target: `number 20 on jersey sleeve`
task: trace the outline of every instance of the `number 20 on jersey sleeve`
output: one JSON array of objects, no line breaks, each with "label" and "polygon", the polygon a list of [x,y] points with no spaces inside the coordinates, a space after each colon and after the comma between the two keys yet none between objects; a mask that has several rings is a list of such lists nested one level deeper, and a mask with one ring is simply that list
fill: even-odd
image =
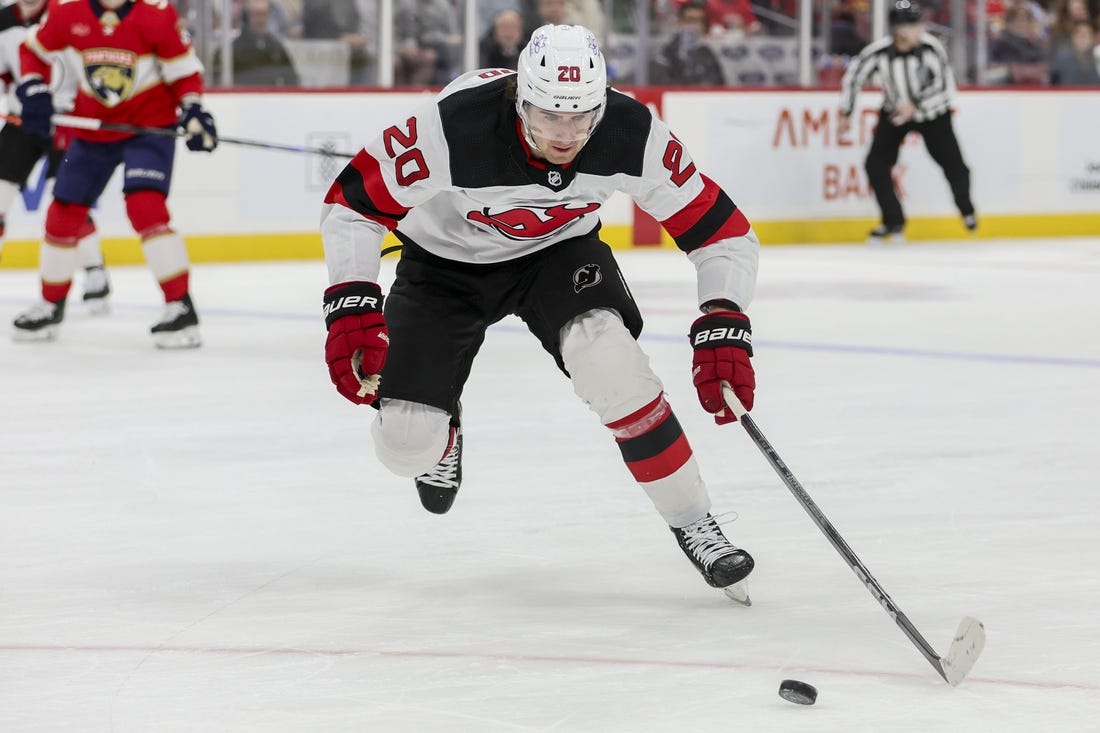
[{"label": "number 20 on jersey sleeve", "polygon": [[429,176],[430,172],[426,161],[420,149],[416,147],[417,139],[417,120],[414,115],[405,122],[405,130],[397,126],[392,126],[384,131],[382,136],[386,152],[394,162],[396,180],[399,185],[406,187]]},{"label": "number 20 on jersey sleeve", "polygon": [[663,166],[671,172],[670,180],[678,187],[682,187],[696,172],[696,167],[693,162],[688,161],[686,167],[684,163],[685,151],[681,142],[674,135],[667,145],[662,160]]}]

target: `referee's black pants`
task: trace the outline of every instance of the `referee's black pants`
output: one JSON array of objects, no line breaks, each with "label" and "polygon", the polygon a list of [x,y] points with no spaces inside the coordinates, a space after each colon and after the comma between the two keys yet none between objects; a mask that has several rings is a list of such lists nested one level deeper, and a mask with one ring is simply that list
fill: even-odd
[{"label": "referee's black pants", "polygon": [[970,172],[963,159],[953,128],[949,112],[924,122],[908,122],[900,126],[892,124],[887,113],[883,111],[880,116],[865,163],[865,169],[882,214],[882,223],[888,227],[904,227],[905,217],[894,187],[892,169],[897,161],[900,148],[906,135],[913,130],[920,134],[931,157],[942,169],[951,188],[955,203],[961,215],[966,216],[975,213],[970,197]]}]

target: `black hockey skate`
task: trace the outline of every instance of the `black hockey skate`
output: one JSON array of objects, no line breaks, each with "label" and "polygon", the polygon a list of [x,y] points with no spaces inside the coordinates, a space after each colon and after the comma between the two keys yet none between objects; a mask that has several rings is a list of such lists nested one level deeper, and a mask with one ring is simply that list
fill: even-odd
[{"label": "black hockey skate", "polygon": [[110,286],[106,271],[102,265],[85,267],[85,272],[83,300],[90,313],[97,315],[109,313],[109,304],[108,297],[110,293]]},{"label": "black hockey skate", "polygon": [[742,588],[734,590],[735,586],[745,580],[754,568],[754,560],[748,552],[733,545],[726,538],[712,515],[708,513],[701,519],[685,527],[680,528],[670,527],[684,553],[700,572],[711,587],[723,589],[730,598],[745,605],[750,605],[746,591]]},{"label": "black hockey skate", "polygon": [[451,443],[446,453],[437,465],[426,473],[416,477],[414,481],[423,507],[432,513],[441,514],[447,513],[453,504],[462,480],[462,433],[460,425],[451,425]]},{"label": "black hockey skate", "polygon": [[976,215],[972,213],[973,214],[963,215],[962,219],[965,226],[969,232],[975,232],[978,227],[978,221]]},{"label": "black hockey skate", "polygon": [[880,225],[868,233],[868,244],[900,243],[904,243],[904,225],[898,225],[892,226]]},{"label": "black hockey skate", "polygon": [[160,321],[150,328],[156,348],[169,349],[195,348],[201,345],[201,339],[198,329],[198,317],[189,294],[185,294],[181,300],[166,303],[165,308]]},{"label": "black hockey skate", "polygon": [[65,301],[50,302],[44,300],[21,313],[13,322],[14,329],[13,340],[25,342],[55,340],[65,312]]}]

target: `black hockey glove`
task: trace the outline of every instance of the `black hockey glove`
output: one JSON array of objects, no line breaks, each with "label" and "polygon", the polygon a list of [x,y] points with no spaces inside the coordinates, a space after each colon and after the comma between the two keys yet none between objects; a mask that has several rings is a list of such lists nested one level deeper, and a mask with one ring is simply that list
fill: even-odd
[{"label": "black hockey glove", "polygon": [[49,140],[52,134],[52,127],[51,118],[54,112],[52,93],[48,84],[40,78],[32,77],[23,82],[16,88],[15,93],[22,106],[22,118],[21,127],[30,134]]},{"label": "black hockey glove", "polygon": [[187,148],[193,151],[202,151],[209,152],[215,149],[218,143],[216,127],[212,115],[206,111],[199,100],[195,97],[185,97],[181,104],[182,111],[176,127],[187,134],[186,143]]}]

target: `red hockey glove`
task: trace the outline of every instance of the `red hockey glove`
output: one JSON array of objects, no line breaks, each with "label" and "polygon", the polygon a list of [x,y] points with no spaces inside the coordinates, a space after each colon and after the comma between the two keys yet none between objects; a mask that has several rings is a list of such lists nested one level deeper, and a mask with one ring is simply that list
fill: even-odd
[{"label": "red hockey glove", "polygon": [[728,383],[747,411],[752,409],[754,397],[755,377],[750,359],[752,355],[751,328],[748,316],[743,313],[731,311],[720,311],[706,314],[695,321],[691,327],[690,339],[694,349],[693,368],[693,382],[697,390],[701,405],[706,411],[714,414],[716,423],[720,425],[736,421],[736,417],[726,406],[721,389],[722,382]]},{"label": "red hockey glove", "polygon": [[371,404],[377,399],[380,373],[385,362],[389,339],[382,310],[383,298],[378,284],[368,282],[348,282],[329,287],[324,293],[324,311],[328,335],[326,343],[326,359],[331,379],[342,396],[357,404]]}]

